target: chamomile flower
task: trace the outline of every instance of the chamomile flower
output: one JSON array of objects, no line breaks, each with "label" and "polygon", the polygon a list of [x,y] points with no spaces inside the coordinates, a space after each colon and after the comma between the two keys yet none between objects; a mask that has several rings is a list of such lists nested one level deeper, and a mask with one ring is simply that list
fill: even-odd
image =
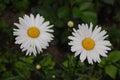
[{"label": "chamomile flower", "polygon": [[75,52],[75,57],[79,55],[80,55],[79,58],[82,61],[80,62],[84,62],[87,58],[89,64],[93,64],[93,62],[97,62],[100,63],[101,61],[100,56],[102,56],[107,57],[106,52],[107,54],[109,50],[110,50],[112,49],[108,47],[112,45],[111,44],[110,41],[104,39],[108,37],[109,36],[105,34],[108,33],[104,30],[101,30],[101,27],[95,26],[94,30],[93,28],[93,24],[91,22],[89,27],[87,24],[78,25],[79,29],[77,30],[73,29],[74,32],[71,34],[73,35],[68,37],[71,41],[67,44],[71,46],[71,51],[74,52]]},{"label": "chamomile flower", "polygon": [[42,15],[41,17],[38,13],[35,18],[32,13],[31,15],[30,13],[30,16],[26,15],[24,15],[22,19],[22,17],[19,17],[19,23],[14,23],[14,25],[18,28],[12,29],[14,30],[13,35],[16,36],[15,41],[16,39],[15,43],[18,44],[22,45],[19,47],[23,50],[21,51],[26,51],[26,55],[30,55],[32,54],[36,55],[36,54],[41,52],[49,46],[49,42],[54,39],[53,38],[54,36],[50,33],[54,31],[51,28],[54,26],[52,25],[48,25],[50,24],[49,21],[44,21],[44,19]]}]

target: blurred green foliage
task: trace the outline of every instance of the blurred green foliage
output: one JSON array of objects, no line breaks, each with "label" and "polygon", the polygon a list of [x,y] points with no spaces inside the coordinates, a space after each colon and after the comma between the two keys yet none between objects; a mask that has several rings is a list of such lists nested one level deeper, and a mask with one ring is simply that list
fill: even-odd
[{"label": "blurred green foliage", "polygon": [[[0,45],[0,80],[120,80],[120,0],[0,0]],[[73,29],[67,26],[67,22],[71,20],[74,22],[74,28],[77,28],[77,25],[83,23],[88,23],[88,25],[91,21],[94,25],[100,24],[103,28],[103,29],[107,30],[109,35],[109,39],[112,44],[112,51],[109,52],[107,58],[102,58],[102,60],[100,64],[95,63],[94,65],[90,65],[86,63],[88,62],[82,63],[80,62],[78,57],[75,58],[74,56],[75,55],[70,52],[70,49],[68,45],[67,46],[68,41],[67,37],[71,34],[72,30]],[[36,56],[25,56],[25,52],[21,52],[20,48],[19,50],[19,45],[14,44],[15,39],[14,41],[13,30],[14,26],[13,23],[18,21],[18,17],[20,16],[21,18],[24,14],[28,14],[33,13],[34,15],[39,14],[45,17],[45,19],[51,22],[51,24],[55,24],[53,28],[55,32],[53,33],[55,37],[53,41],[51,43],[49,48],[42,53]],[[39,69],[37,69],[36,66],[38,64],[42,67]]]}]

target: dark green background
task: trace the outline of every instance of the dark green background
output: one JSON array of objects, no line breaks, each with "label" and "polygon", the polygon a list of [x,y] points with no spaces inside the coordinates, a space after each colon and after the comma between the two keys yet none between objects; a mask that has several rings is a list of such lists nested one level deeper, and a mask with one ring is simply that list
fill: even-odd
[{"label": "dark green background", "polygon": [[[0,80],[120,80],[120,0],[0,0]],[[91,21],[94,25],[98,25],[100,26],[108,32],[109,36],[108,38],[112,44],[111,48],[113,49],[108,53],[108,57],[107,58],[101,57],[102,61],[100,64],[96,63],[92,65],[89,65],[86,60],[85,63],[81,63],[78,56],[75,58],[73,53],[70,51],[70,47],[66,44],[70,41],[66,38],[71,34],[72,30],[73,29],[69,27],[68,28],[67,23],[70,19],[71,20],[75,23],[73,27],[77,29],[77,25],[83,23],[88,23],[88,25]],[[21,46],[19,45],[14,44],[15,40],[13,34],[13,28],[16,28],[13,24],[14,22],[18,22],[18,17],[22,17],[25,13],[26,14],[28,15],[32,13],[33,15],[39,14],[44,17],[46,21],[50,21],[51,24],[54,24],[54,33],[53,33],[55,37],[53,41],[50,44],[50,45],[47,50],[44,50],[44,52],[35,56],[25,56],[25,52],[21,52],[21,51],[19,47]],[[41,67],[39,70],[35,68],[38,63]],[[54,74],[55,78],[52,77]]]}]

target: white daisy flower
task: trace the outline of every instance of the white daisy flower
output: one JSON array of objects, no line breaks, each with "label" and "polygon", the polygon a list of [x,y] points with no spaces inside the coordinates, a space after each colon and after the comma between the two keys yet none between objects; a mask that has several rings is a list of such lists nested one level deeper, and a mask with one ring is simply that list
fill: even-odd
[{"label": "white daisy flower", "polygon": [[53,27],[53,25],[48,25],[50,24],[49,21],[44,22],[44,18],[38,14],[37,14],[35,18],[32,13],[31,15],[30,13],[30,16],[26,15],[25,14],[23,18],[19,17],[19,23],[14,23],[14,24],[17,28],[18,29],[14,29],[13,35],[15,35],[16,36],[15,41],[16,39],[15,43],[17,44],[21,44],[20,49],[21,47],[22,51],[26,51],[26,55],[31,55],[33,53],[35,56],[38,53],[42,52],[44,48],[45,49],[50,45],[48,44],[52,39],[53,41],[53,37],[55,37],[49,32],[53,32],[53,30],[51,29],[49,29]]},{"label": "white daisy flower", "polygon": [[75,57],[79,55],[80,54],[79,60],[80,58],[81,62],[85,61],[85,59],[87,59],[89,64],[93,64],[93,62],[97,62],[100,63],[101,61],[100,56],[102,56],[107,57],[106,52],[107,54],[109,50],[110,50],[112,49],[108,47],[112,45],[111,44],[110,41],[104,39],[108,37],[109,36],[105,34],[107,33],[105,30],[101,31],[101,27],[96,26],[93,31],[93,25],[94,24],[90,23],[90,27],[86,24],[78,25],[79,29],[77,30],[73,29],[74,33],[73,31],[72,36],[69,36],[68,39],[72,40],[68,43],[71,47],[71,51],[74,52],[75,52]]}]

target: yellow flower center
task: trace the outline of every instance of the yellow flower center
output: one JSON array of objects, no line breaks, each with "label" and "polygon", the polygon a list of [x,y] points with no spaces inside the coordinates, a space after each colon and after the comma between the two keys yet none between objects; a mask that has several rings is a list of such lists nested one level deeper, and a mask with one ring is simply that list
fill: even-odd
[{"label": "yellow flower center", "polygon": [[87,50],[92,50],[94,48],[95,44],[94,40],[90,38],[85,38],[82,42],[82,46]]},{"label": "yellow flower center", "polygon": [[32,27],[28,29],[27,34],[32,38],[37,38],[40,34],[40,30],[39,29],[35,27]]}]

